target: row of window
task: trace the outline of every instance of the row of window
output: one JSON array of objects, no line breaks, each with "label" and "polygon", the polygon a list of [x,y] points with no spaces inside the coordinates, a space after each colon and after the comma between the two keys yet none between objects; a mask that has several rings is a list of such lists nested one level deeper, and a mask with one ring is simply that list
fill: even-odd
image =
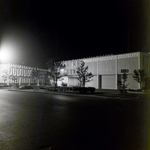
[{"label": "row of window", "polygon": [[[10,70],[9,74],[12,75],[17,76],[15,75],[20,76],[20,75],[23,76],[28,76],[28,78],[31,74],[32,70],[26,69],[10,68]],[[46,74],[44,72],[40,72],[41,79],[42,78],[44,78],[44,74]]]},{"label": "row of window", "polygon": [[[30,70],[24,69],[26,70],[22,69],[14,68],[10,68],[10,75],[14,75],[21,76],[19,75],[26,76],[30,76],[32,70]],[[68,71],[67,69],[67,74],[72,75],[76,74],[76,70],[74,69],[69,69]]]},{"label": "row of window", "polygon": [[74,66],[79,65],[79,62],[73,61],[68,61],[64,64],[66,64],[66,66]]},{"label": "row of window", "polygon": [[71,70],[67,70],[67,74],[70,75],[76,74],[76,70],[74,69],[69,69]]},{"label": "row of window", "polygon": [[[34,80],[28,77],[18,77],[16,82],[19,83],[34,83]],[[43,83],[44,81],[45,80],[40,78],[38,81],[39,83]],[[13,82],[13,80],[10,80],[10,82]]]},{"label": "row of window", "polygon": [[24,69],[26,70],[15,68],[10,68],[10,75],[19,75],[30,76],[32,70],[28,70]]}]

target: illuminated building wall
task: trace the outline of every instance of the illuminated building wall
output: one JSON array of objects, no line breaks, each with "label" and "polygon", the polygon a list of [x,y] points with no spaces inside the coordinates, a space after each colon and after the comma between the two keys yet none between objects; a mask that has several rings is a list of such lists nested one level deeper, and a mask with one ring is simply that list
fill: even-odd
[{"label": "illuminated building wall", "polygon": [[119,79],[120,81],[121,79],[121,69],[127,69],[130,71],[126,74],[128,74],[128,78],[126,83],[130,83],[129,84],[128,88],[135,89],[139,89],[140,87],[140,85],[134,80],[132,76],[134,70],[143,69],[148,73],[148,71],[150,71],[150,58],[148,53],[136,52],[132,53],[130,53],[115,55],[100,56],[88,58],[78,59],[74,60],[70,60],[64,61],[64,63],[66,66],[66,70],[68,74],[68,86],[77,86],[79,85],[79,81],[75,78],[77,77],[76,73],[76,69],[80,61],[82,60],[84,61],[86,66],[89,66],[89,72],[92,72],[93,76],[94,74],[93,80],[87,83],[86,84],[87,87],[94,86],[95,88],[102,89],[117,89],[119,88],[117,84]]},{"label": "illuminated building wall", "polygon": [[[4,70],[7,70],[9,75],[9,79],[7,79],[6,84],[8,85],[14,83],[14,81],[12,79],[13,76],[17,77],[17,83],[20,85],[27,84],[29,85],[34,82],[33,79],[31,79],[30,75],[32,70],[37,68],[26,66],[22,65],[12,64],[7,63],[9,64],[0,64],[0,83],[3,84],[4,82],[2,77]],[[41,74],[38,82],[40,83],[38,84],[44,84],[45,81],[44,76],[44,72],[48,71],[47,70],[38,68],[37,69],[38,71],[39,69]]]},{"label": "illuminated building wall", "polygon": [[[129,84],[128,88],[133,89],[138,89],[140,88],[140,84],[136,83],[138,82],[133,79],[133,71],[136,70],[140,69],[144,69],[146,73],[146,79],[145,86],[149,88],[150,88],[150,53],[134,52],[135,53],[130,53],[115,55],[100,56],[88,58],[69,60],[63,61],[63,62],[66,66],[66,70],[65,70],[68,75],[67,77],[63,77],[63,79],[58,80],[58,86],[61,86],[62,82],[68,84],[66,85],[70,87],[74,86],[78,86],[80,85],[78,80],[77,79],[76,69],[82,59],[85,63],[85,66],[89,66],[89,68],[88,72],[92,72],[94,76],[91,82],[86,83],[86,87],[92,87],[90,86],[100,89],[118,89],[119,87],[117,84],[120,79],[121,81],[121,69],[127,69],[129,70],[128,74],[128,78],[126,83],[130,83]],[[33,81],[30,77],[31,71],[36,68],[35,67],[31,67],[27,66],[12,64],[0,64],[0,84],[3,84],[2,74],[4,69],[8,70],[10,76],[17,76],[17,81],[20,85],[25,84],[29,84],[33,83]],[[44,73],[48,70],[44,69],[37,68],[37,69],[41,71],[42,74],[39,80],[39,84],[45,84]],[[12,84],[13,82],[11,78],[7,80],[7,84]]]}]

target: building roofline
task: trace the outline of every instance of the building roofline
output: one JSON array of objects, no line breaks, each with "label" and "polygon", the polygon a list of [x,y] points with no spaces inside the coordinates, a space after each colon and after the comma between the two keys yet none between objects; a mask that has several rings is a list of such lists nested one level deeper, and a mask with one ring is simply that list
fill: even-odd
[{"label": "building roofline", "polygon": [[74,61],[78,60],[89,59],[96,58],[100,57],[100,58],[112,56],[123,55],[135,53],[145,53],[143,52],[138,51],[136,52],[126,53],[116,54],[112,55],[114,54],[109,54],[96,56],[83,58],[74,59],[64,60],[61,61]]},{"label": "building roofline", "polygon": [[38,67],[34,67],[32,66],[19,64],[13,63],[1,63],[0,65],[13,65],[25,67],[34,68],[45,70],[46,70],[48,69]]}]

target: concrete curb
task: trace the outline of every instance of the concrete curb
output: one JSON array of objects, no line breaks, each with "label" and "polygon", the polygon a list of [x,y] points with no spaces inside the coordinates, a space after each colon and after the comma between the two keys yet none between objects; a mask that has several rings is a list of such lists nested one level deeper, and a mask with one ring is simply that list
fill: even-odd
[{"label": "concrete curb", "polygon": [[108,93],[109,96],[105,95],[101,95],[97,94],[99,95],[93,95],[89,94],[87,95],[86,93],[86,95],[78,93],[72,92],[68,93],[70,92],[61,92],[55,91],[57,92],[53,91],[44,91],[44,90],[42,91],[38,90],[38,91],[36,90],[35,92],[30,90],[22,90],[10,89],[6,89],[9,91],[25,92],[34,93],[39,93],[48,94],[63,95],[73,96],[73,95],[81,97],[84,97],[93,98],[91,97],[96,98],[108,99],[117,100],[129,100],[140,99],[142,98],[138,95],[133,97],[122,97],[122,95],[116,94],[114,94]]}]

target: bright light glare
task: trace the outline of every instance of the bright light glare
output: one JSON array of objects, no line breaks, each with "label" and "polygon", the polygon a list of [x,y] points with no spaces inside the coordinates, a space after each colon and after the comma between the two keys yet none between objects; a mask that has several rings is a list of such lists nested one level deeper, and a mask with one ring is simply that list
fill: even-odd
[{"label": "bright light glare", "polygon": [[59,70],[62,72],[65,70],[63,69]]},{"label": "bright light glare", "polygon": [[8,60],[9,62],[10,57],[10,53],[8,49],[1,49],[0,52],[0,61],[3,63],[7,62]]}]

